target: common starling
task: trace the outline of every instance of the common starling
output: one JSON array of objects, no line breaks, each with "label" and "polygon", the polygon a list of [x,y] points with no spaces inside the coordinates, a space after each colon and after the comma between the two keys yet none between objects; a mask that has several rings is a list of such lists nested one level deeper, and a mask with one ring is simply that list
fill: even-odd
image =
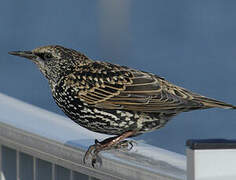
[{"label": "common starling", "polygon": [[31,51],[17,51],[9,52],[10,54],[26,58],[33,61],[48,80],[52,93],[54,99],[57,104],[68,117],[78,124],[92,131],[116,136],[106,139],[100,143],[95,139],[95,144],[91,146],[85,154],[84,161],[91,157],[92,165],[101,160],[98,154],[101,151],[121,146],[126,143],[125,138],[136,136],[140,134],[158,129],[164,126],[171,118],[180,113],[199,109],[218,108],[235,109],[236,106],[199,95],[183,88],[170,83],[163,78],[150,73],[106,62],[92,60],[80,52],[57,45],[51,45],[37,48]]}]

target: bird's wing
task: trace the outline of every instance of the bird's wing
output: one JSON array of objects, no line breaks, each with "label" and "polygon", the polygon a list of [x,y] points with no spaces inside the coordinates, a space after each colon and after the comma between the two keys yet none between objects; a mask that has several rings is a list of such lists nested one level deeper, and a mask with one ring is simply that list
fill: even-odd
[{"label": "bird's wing", "polygon": [[137,71],[133,71],[133,78],[131,78],[132,82],[131,84],[125,85],[125,90],[121,91],[119,95],[112,97],[107,101],[104,104],[108,103],[121,105],[124,109],[135,110],[150,111],[148,112],[166,111],[178,109],[184,109],[192,107],[198,107],[203,106],[199,103],[192,101],[193,98],[191,94],[186,90],[173,85],[162,78],[148,73]]},{"label": "bird's wing", "polygon": [[[200,101],[206,97],[204,97],[186,90],[186,89],[176,86],[157,76],[152,74],[127,68],[126,67],[100,62],[94,62],[84,68],[78,68],[76,73],[68,75],[68,79],[74,82],[69,84],[76,87],[79,90],[78,97],[86,103],[100,108],[111,109],[120,109],[151,112],[166,111],[173,111],[177,109],[181,111],[186,111],[191,109],[208,108]],[[201,100],[195,100],[197,96]]]}]

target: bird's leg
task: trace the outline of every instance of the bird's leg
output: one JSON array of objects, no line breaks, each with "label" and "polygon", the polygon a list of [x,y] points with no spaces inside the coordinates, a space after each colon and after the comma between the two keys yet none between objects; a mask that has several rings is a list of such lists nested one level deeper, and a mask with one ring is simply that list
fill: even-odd
[{"label": "bird's leg", "polygon": [[[119,149],[124,149],[128,150],[128,151],[132,149],[134,145],[132,144],[135,144],[135,141],[131,140],[124,140],[122,141],[117,142],[119,143],[113,144],[113,145],[103,149],[104,150]],[[96,139],[95,138],[95,143],[96,145],[101,144],[105,144],[105,143],[110,141],[116,138],[117,136],[109,138],[108,138],[101,142],[100,142]]]},{"label": "bird's leg", "polygon": [[[126,149],[131,150],[133,146],[134,141],[132,140],[122,140],[126,138],[126,137],[122,139],[119,140],[118,138],[123,138],[119,136],[115,136],[115,137],[108,138],[104,140],[101,142],[99,142],[96,138],[95,140],[95,144],[98,145],[103,145],[107,146],[102,149],[104,152],[104,150],[119,149]],[[114,141],[116,142],[109,145],[107,144],[110,143],[113,141]]]},{"label": "bird's leg", "polygon": [[83,162],[86,163],[86,161],[91,155],[92,164],[93,168],[97,162],[101,165],[102,164],[102,160],[101,159],[98,155],[98,154],[100,151],[109,150],[113,148],[117,149],[122,147],[126,144],[128,147],[129,141],[123,141],[124,139],[129,137],[135,134],[137,132],[135,131],[128,131],[118,136],[113,137],[109,138],[106,139],[101,142],[100,142],[97,140],[95,140],[95,144],[90,146],[86,153],[85,154],[84,159],[83,157]]}]

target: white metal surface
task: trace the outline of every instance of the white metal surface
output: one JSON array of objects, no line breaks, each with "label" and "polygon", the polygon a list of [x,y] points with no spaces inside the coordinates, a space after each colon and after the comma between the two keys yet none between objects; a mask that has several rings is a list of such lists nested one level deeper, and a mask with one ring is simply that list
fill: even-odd
[{"label": "white metal surface", "polygon": [[187,174],[188,180],[236,180],[236,149],[203,149],[197,150],[187,149]]}]

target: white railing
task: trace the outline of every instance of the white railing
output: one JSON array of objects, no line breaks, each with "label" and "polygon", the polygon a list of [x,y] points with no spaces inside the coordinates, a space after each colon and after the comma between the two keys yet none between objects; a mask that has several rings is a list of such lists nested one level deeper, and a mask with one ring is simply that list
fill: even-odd
[{"label": "white railing", "polygon": [[218,139],[205,139],[201,140],[188,140],[187,143],[188,148],[187,149],[187,179],[190,180],[236,180],[236,140]]},{"label": "white railing", "polygon": [[42,179],[59,180],[96,179],[100,179],[104,180],[109,179],[119,180],[123,179],[136,180],[181,180],[186,179],[186,161],[185,156],[179,154],[155,147],[141,143],[138,143],[131,151],[127,152],[114,151],[112,152],[102,152],[101,154],[103,161],[102,167],[96,169],[86,166],[82,162],[82,158],[88,146],[94,143],[94,139],[102,140],[107,136],[89,131],[79,126],[67,118],[47,111],[1,94],[0,95],[0,161],[1,180],[14,179],[31,179],[35,180]]}]

